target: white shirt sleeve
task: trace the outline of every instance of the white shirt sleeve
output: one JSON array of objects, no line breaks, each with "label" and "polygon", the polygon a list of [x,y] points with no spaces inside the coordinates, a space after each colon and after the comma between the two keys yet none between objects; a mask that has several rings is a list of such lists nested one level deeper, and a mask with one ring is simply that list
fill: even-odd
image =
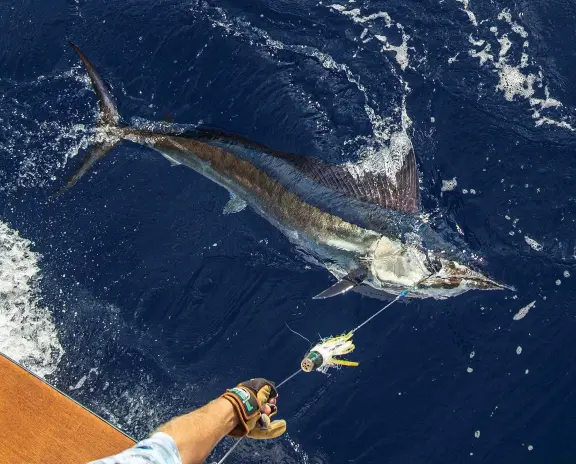
[{"label": "white shirt sleeve", "polygon": [[182,464],[178,449],[172,437],[162,432],[156,432],[151,437],[137,443],[131,448],[113,456],[94,461],[88,464]]}]

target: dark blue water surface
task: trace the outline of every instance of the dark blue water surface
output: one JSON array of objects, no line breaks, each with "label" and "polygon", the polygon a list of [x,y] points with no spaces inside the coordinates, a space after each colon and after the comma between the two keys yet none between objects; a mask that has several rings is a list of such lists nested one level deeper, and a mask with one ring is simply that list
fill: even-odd
[{"label": "dark blue water surface", "polygon": [[[458,1],[357,1],[335,3],[298,0],[220,1],[38,1],[3,1],[0,7],[0,219],[34,242],[33,249],[41,254],[42,296],[53,315],[65,353],[50,381],[139,439],[170,416],[198,407],[242,379],[263,375],[279,382],[297,369],[308,345],[285,327],[285,323],[312,339],[349,330],[381,307],[383,302],[352,294],[324,301],[310,299],[334,281],[325,269],[309,265],[279,231],[249,209],[234,215],[221,214],[229,194],[191,170],[171,167],[159,154],[132,144],[121,145],[65,196],[53,201],[49,197],[74,169],[97,116],[97,101],[67,40],[77,42],[113,88],[123,119],[139,124],[168,118],[182,124],[208,124],[279,149],[336,162],[354,161],[385,146],[389,133],[402,129],[402,107],[412,123],[406,127],[420,165],[423,210],[453,230],[458,226],[470,248],[485,259],[484,270],[499,281],[515,286],[518,292],[472,292],[444,301],[427,300],[395,305],[357,333],[353,358],[361,364],[330,375],[302,374],[281,389],[280,416],[288,421],[289,436],[272,443],[243,443],[228,462],[395,463],[570,463],[576,459],[575,321],[576,169],[576,93],[571,85],[576,72],[576,5],[564,0],[517,2],[471,0],[467,13]],[[524,319],[515,321],[512,316],[533,300],[537,302]],[[455,190],[441,192],[442,182],[457,178]],[[232,443],[225,440],[210,459],[219,458]],[[405,43],[408,63],[392,49]],[[483,50],[492,57],[482,64],[474,54]],[[526,235],[542,246],[530,248]]]}]

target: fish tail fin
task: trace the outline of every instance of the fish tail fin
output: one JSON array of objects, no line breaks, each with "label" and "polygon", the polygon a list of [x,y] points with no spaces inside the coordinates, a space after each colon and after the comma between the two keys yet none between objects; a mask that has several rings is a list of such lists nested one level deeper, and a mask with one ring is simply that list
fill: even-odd
[{"label": "fish tail fin", "polygon": [[84,174],[90,170],[97,161],[110,152],[117,146],[123,142],[119,140],[114,141],[97,143],[93,145],[80,166],[72,176],[67,181],[64,186],[63,186],[55,192],[54,196],[58,196],[64,193],[78,182],[78,181]]},{"label": "fish tail fin", "polygon": [[90,150],[77,170],[70,178],[63,187],[56,192],[56,195],[62,194],[71,187],[103,157],[121,143],[123,139],[123,135],[120,129],[120,116],[114,99],[110,91],[92,64],[75,43],[69,42],[71,46],[77,54],[82,62],[90,79],[93,88],[98,98],[99,108],[98,128],[109,130],[102,132],[102,140],[97,142],[91,146]]},{"label": "fish tail fin", "polygon": [[100,125],[109,126],[118,126],[120,120],[120,116],[117,109],[115,101],[110,91],[92,64],[75,43],[69,42],[71,46],[78,55],[80,59],[83,63],[90,79],[95,92],[97,94],[100,108]]}]

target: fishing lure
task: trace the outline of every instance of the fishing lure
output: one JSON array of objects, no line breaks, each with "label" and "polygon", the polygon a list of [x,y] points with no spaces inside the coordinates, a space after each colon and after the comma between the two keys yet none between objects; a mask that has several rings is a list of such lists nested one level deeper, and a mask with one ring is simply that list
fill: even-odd
[{"label": "fishing lure", "polygon": [[324,373],[326,373],[330,367],[338,368],[341,366],[358,366],[357,362],[342,359],[337,357],[351,353],[355,348],[352,339],[353,331],[336,337],[327,338],[323,339],[309,351],[301,363],[301,367],[304,372],[318,371]]}]

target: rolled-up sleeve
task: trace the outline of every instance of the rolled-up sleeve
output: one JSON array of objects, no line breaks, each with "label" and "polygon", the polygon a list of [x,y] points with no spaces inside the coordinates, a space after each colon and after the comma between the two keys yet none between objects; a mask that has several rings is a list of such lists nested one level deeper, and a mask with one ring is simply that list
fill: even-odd
[{"label": "rolled-up sleeve", "polygon": [[139,442],[129,449],[122,452],[116,455],[95,461],[88,464],[182,464],[182,462],[175,442],[170,436],[161,432],[154,434],[149,438]]}]

